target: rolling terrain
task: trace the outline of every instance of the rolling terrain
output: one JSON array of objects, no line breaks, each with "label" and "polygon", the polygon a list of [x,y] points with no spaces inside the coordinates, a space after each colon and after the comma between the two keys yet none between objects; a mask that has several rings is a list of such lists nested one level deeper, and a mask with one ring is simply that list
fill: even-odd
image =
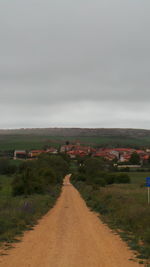
[{"label": "rolling terrain", "polygon": [[24,149],[28,150],[33,149],[41,149],[47,146],[53,146],[58,147],[67,141],[74,142],[80,141],[79,142],[86,145],[96,146],[113,147],[149,147],[150,143],[150,130],[134,129],[112,129],[94,128],[96,129],[88,128],[40,128],[34,129],[20,129],[0,130],[0,150],[2,151],[7,150]]},{"label": "rolling terrain", "polygon": [[68,137],[73,136],[71,137],[91,136],[117,136],[136,137],[150,137],[150,130],[140,129],[119,128],[23,128],[21,129],[1,129],[0,131],[0,135],[33,135],[52,136],[61,136]]}]

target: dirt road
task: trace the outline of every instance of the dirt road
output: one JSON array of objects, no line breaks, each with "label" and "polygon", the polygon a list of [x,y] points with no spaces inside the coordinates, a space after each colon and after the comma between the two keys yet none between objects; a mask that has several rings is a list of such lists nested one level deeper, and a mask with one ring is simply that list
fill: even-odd
[{"label": "dirt road", "polygon": [[7,256],[0,256],[0,266],[3,267],[115,267],[142,266],[128,259],[134,258],[132,252],[128,249],[126,245],[117,235],[113,234],[109,228],[103,224],[95,214],[89,210],[77,191],[69,182],[69,176],[66,176],[62,194],[54,208],[45,216],[40,221],[33,231],[26,232],[23,238],[22,242],[16,244],[14,249],[9,250]]}]

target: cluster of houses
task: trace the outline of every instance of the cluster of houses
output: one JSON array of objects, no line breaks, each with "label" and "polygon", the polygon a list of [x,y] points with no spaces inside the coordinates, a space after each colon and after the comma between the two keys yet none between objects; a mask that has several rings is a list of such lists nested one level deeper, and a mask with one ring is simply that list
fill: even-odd
[{"label": "cluster of houses", "polygon": [[90,155],[94,157],[101,157],[111,161],[115,159],[120,162],[128,162],[130,159],[132,154],[135,152],[138,154],[142,162],[143,161],[149,160],[150,154],[150,150],[148,149],[144,151],[145,150],[139,150],[131,148],[93,148],[89,146],[81,146],[80,144],[72,145],[69,144],[69,145],[62,146],[60,152],[64,152],[68,154],[71,158],[75,158],[77,156],[85,156]]},{"label": "cluster of houses", "polygon": [[28,152],[25,150],[15,150],[14,153],[14,159],[34,159],[38,157],[39,155],[44,153],[57,154],[58,152],[59,151],[55,148],[49,148],[45,150],[32,150]]},{"label": "cluster of houses", "polygon": [[65,153],[70,156],[70,158],[82,157],[90,155],[94,157],[101,157],[111,161],[116,159],[119,162],[128,162],[130,159],[132,154],[135,152],[139,155],[141,162],[146,161],[148,161],[150,157],[150,151],[149,149],[145,150],[139,150],[131,148],[94,148],[90,146],[84,146],[79,144],[81,143],[77,143],[75,144],[68,144],[61,146],[59,150],[57,149],[52,147],[45,150],[32,150],[28,152],[24,150],[16,150],[14,153],[14,159],[18,159],[31,158],[29,159],[37,158],[40,154],[44,153],[57,154],[58,152],[63,153]]},{"label": "cluster of houses", "polygon": [[95,156],[99,157],[103,157],[109,160],[113,160],[116,159],[120,162],[128,162],[130,160],[131,156],[133,153],[137,153],[138,154],[141,161],[142,162],[148,160],[149,160],[150,155],[150,151],[149,150],[143,151],[145,150],[139,150],[131,148],[115,148],[109,149],[101,148],[103,149],[99,149],[95,154]]},{"label": "cluster of houses", "polygon": [[76,158],[78,156],[82,157],[85,156],[94,154],[96,151],[96,149],[95,149],[90,146],[81,146],[80,143],[75,143],[77,144],[70,144],[62,146],[61,145],[60,151],[61,153],[65,153],[69,155],[71,159],[72,158]]}]

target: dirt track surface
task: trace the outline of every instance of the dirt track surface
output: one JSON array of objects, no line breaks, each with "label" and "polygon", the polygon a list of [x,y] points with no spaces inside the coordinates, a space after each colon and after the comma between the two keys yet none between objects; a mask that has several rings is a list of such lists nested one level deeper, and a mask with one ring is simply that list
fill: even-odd
[{"label": "dirt track surface", "polygon": [[43,217],[33,231],[26,232],[23,238],[22,242],[16,244],[14,248],[8,251],[8,256],[0,256],[0,266],[3,267],[117,267],[140,266],[138,263],[128,260],[133,258],[133,254],[127,247],[125,243],[121,240],[119,236],[112,233],[111,230],[100,221],[96,214],[90,211],[76,189],[69,183],[69,175],[65,177],[63,189],[62,193],[54,208]]}]

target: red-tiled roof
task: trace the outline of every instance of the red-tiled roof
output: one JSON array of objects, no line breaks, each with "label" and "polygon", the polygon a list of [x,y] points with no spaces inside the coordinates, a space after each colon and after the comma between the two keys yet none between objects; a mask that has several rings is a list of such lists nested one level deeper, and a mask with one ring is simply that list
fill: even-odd
[{"label": "red-tiled roof", "polygon": [[135,152],[138,154],[142,154],[146,152],[142,150],[136,150]]},{"label": "red-tiled roof", "polygon": [[84,151],[80,150],[71,150],[73,151],[68,151],[67,154],[74,155],[82,155],[80,154],[85,155],[86,155],[88,154]]},{"label": "red-tiled roof", "polygon": [[101,151],[102,152],[98,152],[93,155],[96,157],[102,157],[107,159],[112,160],[116,158],[116,156],[107,152]]},{"label": "red-tiled roof", "polygon": [[20,151],[14,153],[19,154],[26,154],[26,152],[20,152],[22,151],[18,152]]},{"label": "red-tiled roof", "polygon": [[113,151],[124,152],[131,152],[135,150],[131,148],[114,148],[116,149],[112,149],[112,151],[115,150]]},{"label": "red-tiled roof", "polygon": [[45,153],[47,151],[41,150],[34,150],[30,151],[30,153]]},{"label": "red-tiled roof", "polygon": [[142,156],[142,159],[147,160],[149,159],[149,155],[146,155]]}]

